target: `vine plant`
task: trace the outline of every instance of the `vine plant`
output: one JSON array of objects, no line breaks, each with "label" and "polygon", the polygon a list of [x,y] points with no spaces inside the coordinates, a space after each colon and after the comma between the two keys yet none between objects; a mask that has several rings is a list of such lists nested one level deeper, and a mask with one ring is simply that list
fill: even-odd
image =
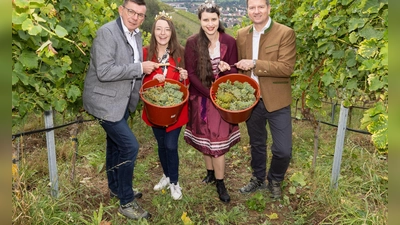
[{"label": "vine plant", "polygon": [[12,70],[12,109],[13,125],[30,112],[40,113],[51,108],[63,113],[66,109],[77,112],[82,107],[81,98],[84,75],[90,59],[89,54],[92,41],[99,27],[116,16],[117,10],[117,5],[108,0],[85,1],[81,0],[52,0],[48,1],[40,0],[12,0],[12,57],[13,61]]},{"label": "vine plant", "polygon": [[[301,100],[303,112],[313,116],[315,110],[320,109],[322,100],[327,99],[338,102],[343,102],[344,106],[349,107],[361,103],[370,105],[370,109],[366,111],[362,120],[362,126],[367,128],[372,135],[372,140],[376,147],[384,152],[388,151],[387,129],[388,125],[388,0],[271,0],[273,19],[294,28],[297,35],[297,60],[296,69],[293,75],[293,95],[295,100]],[[29,112],[35,111],[40,112],[52,108],[60,112],[68,111],[79,111],[82,107],[81,97],[84,78],[89,61],[89,51],[96,32],[99,27],[117,16],[117,5],[111,0],[95,0],[91,1],[75,0],[12,0],[12,55],[13,61],[12,70],[12,108],[13,124]],[[251,22],[245,17],[242,23],[236,29]],[[150,35],[144,32],[145,42]]]},{"label": "vine plant", "polygon": [[366,127],[372,135],[372,140],[376,148],[384,152],[388,150],[388,137],[387,133],[388,121],[388,0],[334,0],[330,1],[306,0],[301,2],[295,13],[290,19],[297,34],[297,45],[298,57],[296,70],[293,76],[294,92],[295,97],[302,100],[302,106],[312,109],[321,107],[321,99],[331,99],[338,102],[342,102],[345,107],[361,104],[368,104],[372,108],[366,111],[362,120],[362,127]]},{"label": "vine plant", "polygon": [[[315,121],[315,115],[322,107],[322,101],[328,99],[334,102],[342,102],[345,107],[363,104],[371,108],[365,111],[364,116],[361,121],[361,128],[367,128],[372,135],[372,141],[378,150],[388,152],[388,18],[388,0],[271,0],[271,18],[294,29],[297,37],[297,61],[295,71],[292,77],[293,97],[301,102],[303,116]],[[249,19],[245,17],[240,27],[249,24]]]}]

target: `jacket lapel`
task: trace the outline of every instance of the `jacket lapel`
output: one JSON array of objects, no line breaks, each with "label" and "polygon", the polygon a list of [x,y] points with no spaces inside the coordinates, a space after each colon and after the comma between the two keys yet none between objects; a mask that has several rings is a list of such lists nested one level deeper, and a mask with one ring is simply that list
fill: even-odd
[{"label": "jacket lapel", "polygon": [[253,38],[253,34],[249,28],[249,33],[248,31],[245,44],[246,54],[245,53],[246,57],[247,58],[251,58],[252,60],[252,49],[253,43],[252,45]]},{"label": "jacket lapel", "polygon": [[142,34],[140,30],[135,36],[134,34],[136,42],[138,49],[140,58],[139,56],[139,58],[142,63],[143,61],[143,56],[142,41],[142,37],[141,39]]}]

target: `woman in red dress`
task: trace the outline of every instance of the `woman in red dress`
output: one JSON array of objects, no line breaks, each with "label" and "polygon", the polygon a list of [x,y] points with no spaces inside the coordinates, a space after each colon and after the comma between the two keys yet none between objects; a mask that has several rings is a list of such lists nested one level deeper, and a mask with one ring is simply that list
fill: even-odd
[{"label": "woman in red dress", "polygon": [[[158,66],[160,67],[144,77],[143,83],[156,78],[160,82],[164,82],[166,78],[182,81],[185,85],[189,85],[188,74],[184,68],[184,61],[183,59],[184,49],[178,42],[175,28],[170,16],[163,11],[156,16],[152,29],[152,36],[150,41],[150,45],[143,48],[144,58],[162,64],[169,66]],[[162,127],[152,124],[148,119],[145,110],[143,110],[142,118],[148,125],[152,127],[153,132],[158,144],[158,153],[160,161],[164,173],[158,184],[154,185],[154,190],[158,191],[167,187],[171,190],[171,195],[174,200],[178,200],[182,198],[182,192],[178,180],[179,172],[178,140],[182,126],[186,124],[188,120],[188,104],[186,101],[178,117],[177,122],[167,127]]]}]

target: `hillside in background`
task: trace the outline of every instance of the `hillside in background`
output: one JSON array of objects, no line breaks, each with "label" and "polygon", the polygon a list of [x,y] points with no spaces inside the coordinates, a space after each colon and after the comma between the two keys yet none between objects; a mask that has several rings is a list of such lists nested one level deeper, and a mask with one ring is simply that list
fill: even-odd
[{"label": "hillside in background", "polygon": [[[226,28],[230,28],[240,23],[243,16],[246,16],[247,14],[245,1],[225,1],[219,0],[221,1],[215,1],[220,8],[221,12],[221,20]],[[189,12],[195,14],[197,18],[198,6],[205,1],[189,1],[185,0],[181,1],[169,1],[161,0],[161,4],[165,4],[171,6],[176,10],[180,10]]]},{"label": "hillside in background", "polygon": [[[175,25],[177,32],[179,42],[180,42],[184,47],[186,43],[186,39],[193,34],[198,33],[200,28],[200,24],[196,14],[195,16],[195,14],[182,10],[176,10],[173,12],[169,12]],[[233,29],[229,28],[225,28],[225,32],[233,36],[234,32]]]}]

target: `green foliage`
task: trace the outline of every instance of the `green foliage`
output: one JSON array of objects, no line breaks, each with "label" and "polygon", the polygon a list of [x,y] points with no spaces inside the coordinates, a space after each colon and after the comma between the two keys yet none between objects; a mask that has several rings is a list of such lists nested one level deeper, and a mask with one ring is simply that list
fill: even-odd
[{"label": "green foliage", "polygon": [[296,172],[298,173],[294,173],[289,179],[292,183],[295,186],[299,186],[304,187],[306,185],[305,178],[304,174],[301,172]]},{"label": "green foliage", "polygon": [[[54,109],[60,112],[69,111],[75,113],[80,111],[82,107],[82,100],[83,82],[90,59],[90,47],[99,27],[108,22],[118,17],[118,5],[113,1],[109,0],[93,1],[71,0],[51,1],[35,0],[31,1],[13,0],[12,23],[12,111],[13,124],[21,120],[27,113],[32,112],[40,113],[44,110]],[[149,43],[145,36],[144,43]],[[153,17],[150,12],[147,17]],[[148,0],[147,5],[153,2]]]},{"label": "green foliage", "polygon": [[254,210],[258,212],[263,212],[266,207],[267,202],[267,198],[261,193],[263,192],[257,192],[257,193],[250,197],[246,202],[247,207],[252,210]]},{"label": "green foliage", "polygon": [[382,102],[378,102],[374,107],[366,111],[361,121],[362,123],[362,128],[367,128],[370,133],[372,133],[372,140],[377,149],[385,153],[388,149],[388,126],[387,128],[388,121],[388,115],[387,110],[383,104]]},{"label": "green foliage", "polygon": [[93,210],[93,215],[92,219],[91,217],[92,221],[88,221],[82,218],[80,218],[82,222],[86,225],[101,225],[103,215],[103,211],[104,211],[102,203],[101,202],[98,210],[98,212],[94,211]]},{"label": "green foliage", "polygon": [[42,0],[25,1],[17,0],[13,3],[12,20],[12,57],[13,61],[12,70],[12,94],[13,122],[22,119],[28,112],[54,109],[60,112],[67,110],[78,111],[81,107],[81,99],[84,75],[89,61],[89,50],[96,31],[100,26],[117,16],[117,5],[111,1],[95,1],[90,3],[79,0],[65,1],[67,0],[46,2]]},{"label": "green foliage", "polygon": [[142,95],[144,99],[153,104],[160,106],[172,106],[177,105],[183,101],[183,92],[180,91],[180,87],[178,84],[174,84],[169,82],[165,82],[164,85],[160,85],[151,87],[143,91]]},{"label": "green foliage", "polygon": [[225,109],[236,111],[245,109],[250,107],[256,101],[255,90],[248,82],[244,82],[234,81],[233,83],[229,80],[226,81],[219,84],[215,97],[215,102],[221,107]]},{"label": "green foliage", "polygon": [[[292,78],[294,99],[301,101],[303,110],[309,110],[314,113],[320,109],[322,100],[329,99],[334,102],[343,102],[344,106],[363,105],[367,103],[381,103],[387,107],[388,101],[388,0],[340,0],[328,1],[306,0],[304,1],[271,1],[273,18],[274,19],[295,29],[297,37],[297,64]],[[378,148],[387,146],[387,132],[380,132],[387,129],[387,120],[381,119],[378,126],[376,120],[368,120],[364,123],[371,123],[370,127],[379,126],[383,129],[370,129],[372,140]],[[370,112],[374,110],[364,112],[366,117],[371,116]],[[386,115],[389,109],[384,106]]]},{"label": "green foliage", "polygon": [[[159,1],[157,0],[146,0],[146,17],[141,26],[141,29],[146,32],[151,32],[151,29],[153,24],[155,20],[155,15],[157,15],[162,10],[159,5]],[[121,1],[122,3],[122,0]]]}]

